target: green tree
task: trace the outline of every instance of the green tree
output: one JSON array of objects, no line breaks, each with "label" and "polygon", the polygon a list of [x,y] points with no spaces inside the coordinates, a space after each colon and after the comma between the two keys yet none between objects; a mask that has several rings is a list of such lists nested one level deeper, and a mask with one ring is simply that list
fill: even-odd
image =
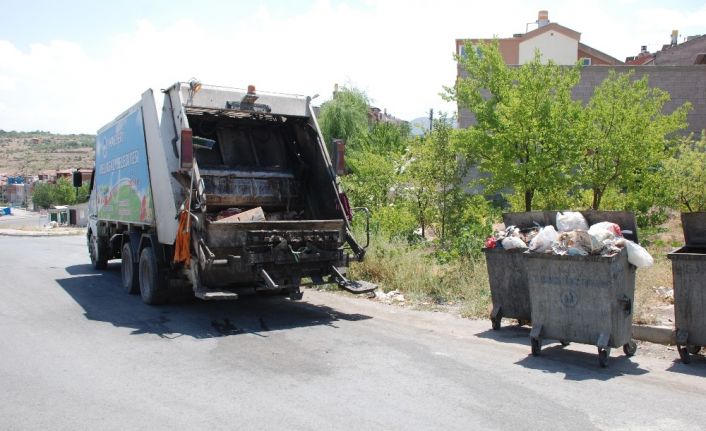
[{"label": "green tree", "polygon": [[369,102],[367,97],[364,92],[354,88],[343,87],[334,94],[333,99],[323,104],[319,116],[319,123],[327,145],[331,143],[332,139],[343,139],[349,146],[353,146],[356,137],[364,133],[368,130],[368,118]]},{"label": "green tree", "polygon": [[49,208],[55,201],[53,185],[48,183],[42,182],[38,182],[33,185],[32,199],[33,203],[38,207],[45,208]]},{"label": "green tree", "polygon": [[523,193],[525,209],[530,212],[535,194],[549,191],[568,190],[573,180],[571,173],[580,154],[581,128],[577,127],[581,119],[581,104],[571,99],[571,90],[579,82],[580,72],[579,66],[569,67],[559,66],[551,61],[544,63],[538,50],[532,61],[517,67],[506,66],[496,42],[475,46],[469,42],[465,47],[466,56],[455,56],[464,73],[453,88],[446,88],[445,98],[458,101],[460,106],[468,108],[475,117],[476,125],[457,134],[463,154],[469,162],[476,164],[483,177],[480,181],[488,194],[510,189]]},{"label": "green tree", "polygon": [[436,217],[437,212],[435,206],[433,205],[436,188],[431,173],[434,167],[432,161],[427,155],[428,151],[425,146],[425,139],[418,139],[412,147],[410,153],[410,158],[405,165],[404,176],[403,198],[410,203],[410,207],[418,225],[421,230],[421,237],[427,239],[428,229],[432,224]]},{"label": "green tree", "polygon": [[367,132],[359,134],[356,141],[358,145],[346,147],[346,161],[351,173],[343,178],[345,188],[352,202],[357,206],[365,206],[372,209],[376,209],[391,203],[391,199],[400,180],[399,176],[401,161],[407,149],[409,128],[390,123],[377,123]]},{"label": "green tree", "polygon": [[61,177],[63,178],[59,178],[54,186],[54,194],[55,204],[62,205],[70,205],[76,203],[76,188],[74,188],[72,183],[69,179]]},{"label": "green tree", "polygon": [[341,179],[347,194],[354,206],[364,206],[373,210],[388,204],[391,189],[397,182],[397,170],[394,158],[376,153],[363,151],[352,151],[347,154],[346,160],[351,173]]},{"label": "green tree", "polygon": [[672,188],[675,206],[680,206],[685,210],[690,212],[697,211],[706,211],[706,131],[702,131],[701,140],[695,141],[690,138],[681,140],[677,148],[675,156],[665,162],[666,179]]},{"label": "green tree", "polygon": [[647,75],[635,81],[632,73],[620,74],[611,71],[606,79],[594,89],[594,93],[586,108],[586,145],[579,168],[579,174],[583,184],[592,190],[593,197],[591,207],[596,210],[600,207],[603,196],[610,185],[628,189],[639,188],[646,182],[651,181],[648,177],[660,171],[660,166],[667,156],[666,138],[674,132],[686,127],[686,116],[691,105],[686,103],[667,115],[662,113],[665,103],[670,100],[669,93],[659,89],[649,87]]},{"label": "green tree", "polygon": [[90,182],[84,182],[81,187],[76,190],[76,203],[83,203],[88,201],[90,193],[89,186],[90,188]]},{"label": "green tree", "polygon": [[458,209],[458,201],[463,192],[461,185],[463,170],[458,159],[458,151],[451,139],[452,129],[446,115],[442,114],[440,119],[434,121],[433,131],[419,141],[412,147],[411,158],[408,168],[408,176],[410,180],[412,201],[416,203],[416,214],[424,236],[426,227],[431,219],[436,219],[439,229],[439,238],[443,248],[446,244],[448,228],[453,212]]},{"label": "green tree", "polygon": [[355,146],[350,150],[355,151],[363,151],[386,155],[391,154],[398,156],[404,153],[408,148],[410,132],[408,124],[400,125],[388,122],[380,122],[374,124],[367,133],[362,134],[356,141]]}]

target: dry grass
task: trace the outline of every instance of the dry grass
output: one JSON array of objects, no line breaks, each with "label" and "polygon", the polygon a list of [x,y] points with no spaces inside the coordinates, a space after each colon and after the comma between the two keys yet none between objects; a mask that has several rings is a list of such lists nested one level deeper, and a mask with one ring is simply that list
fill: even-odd
[{"label": "dry grass", "polygon": [[642,324],[658,324],[663,323],[663,306],[668,304],[661,296],[657,294],[656,289],[660,287],[672,288],[672,280],[671,263],[664,254],[658,254],[648,248],[655,261],[654,265],[648,268],[637,269],[635,292],[635,307],[634,322]]},{"label": "dry grass", "polygon": [[641,234],[641,242],[654,258],[655,264],[648,268],[638,269],[636,278],[635,303],[635,314],[634,319],[635,323],[650,324],[669,324],[669,319],[673,319],[673,312],[669,302],[655,290],[659,288],[673,289],[673,283],[671,262],[666,255],[674,249],[683,245],[683,236],[679,214],[673,214],[664,224],[656,228],[643,230]]},{"label": "dry grass", "polygon": [[453,261],[449,263],[440,263],[433,257],[431,249],[419,246],[410,246],[404,241],[386,241],[379,238],[373,238],[365,261],[351,265],[350,272],[352,279],[363,279],[377,283],[384,292],[396,290],[404,294],[411,306],[426,309],[452,309],[467,317],[487,317],[490,305],[490,295],[484,258]]}]

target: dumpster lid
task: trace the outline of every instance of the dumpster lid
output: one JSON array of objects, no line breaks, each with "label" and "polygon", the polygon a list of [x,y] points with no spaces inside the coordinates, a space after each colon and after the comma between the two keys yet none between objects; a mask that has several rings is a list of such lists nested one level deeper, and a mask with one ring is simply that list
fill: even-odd
[{"label": "dumpster lid", "polygon": [[690,213],[682,213],[681,215],[682,227],[686,246],[706,246],[706,212],[692,212]]},{"label": "dumpster lid", "polygon": [[547,220],[545,211],[534,211],[530,212],[517,212],[503,213],[503,221],[506,227],[513,225],[522,230],[539,226],[542,227],[548,224],[553,224],[553,222]]},{"label": "dumpster lid", "polygon": [[[621,230],[626,231],[630,231],[633,233],[624,233],[623,236],[627,239],[639,244],[638,238],[636,221],[634,213],[626,211],[581,211],[589,226],[599,222],[605,221],[614,223],[620,226]],[[556,215],[559,211],[533,211],[531,212],[519,212],[503,213],[503,221],[506,227],[512,225],[516,226],[521,230],[534,227],[551,225],[556,228]],[[706,236],[706,221],[702,225],[702,235]]]}]

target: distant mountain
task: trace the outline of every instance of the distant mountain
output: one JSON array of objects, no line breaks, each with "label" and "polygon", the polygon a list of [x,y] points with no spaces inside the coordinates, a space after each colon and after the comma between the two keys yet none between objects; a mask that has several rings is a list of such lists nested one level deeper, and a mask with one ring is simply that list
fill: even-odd
[{"label": "distant mountain", "polygon": [[40,131],[26,132],[5,131],[0,129],[0,173],[10,175],[35,175],[45,170],[88,168],[92,167],[94,163],[94,157],[95,135],[80,134],[64,135]]},{"label": "distant mountain", "polygon": [[[421,136],[429,131],[429,126],[430,122],[428,117],[419,117],[409,121],[411,131],[410,132],[412,136]],[[457,122],[455,118],[448,118],[447,120],[449,124],[453,128],[457,128]]]},{"label": "distant mountain", "polygon": [[429,117],[420,117],[414,119],[409,122],[410,126],[410,134],[413,136],[421,136],[425,134],[425,133],[429,131]]}]

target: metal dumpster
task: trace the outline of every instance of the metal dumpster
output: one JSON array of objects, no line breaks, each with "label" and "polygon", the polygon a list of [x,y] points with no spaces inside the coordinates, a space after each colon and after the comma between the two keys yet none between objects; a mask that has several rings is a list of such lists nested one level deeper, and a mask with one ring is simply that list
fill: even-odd
[{"label": "metal dumpster", "polygon": [[682,213],[682,225],[686,245],[668,254],[672,267],[674,295],[674,305],[677,349],[683,363],[690,363],[690,354],[696,354],[706,343],[706,212]]},{"label": "metal dumpster", "polygon": [[[636,352],[636,345],[631,337],[636,268],[627,261],[627,250],[623,249],[620,253],[612,257],[592,256],[563,256],[551,254],[526,253],[527,278],[530,297],[532,324],[530,338],[533,356],[539,355],[543,339],[547,338],[559,340],[564,345],[573,342],[596,345],[598,349],[598,359],[601,367],[607,366],[610,349],[622,346],[625,354],[631,356]],[[591,211],[582,213],[590,225],[603,220],[619,224],[626,238],[638,242],[634,214],[626,212]]]},{"label": "metal dumpster", "polygon": [[[517,319],[520,325],[527,323],[531,320],[531,313],[526,271],[526,267],[524,250],[520,249],[507,250],[500,248],[483,248],[482,250],[485,255],[493,307],[490,317],[493,329],[498,330],[501,326],[502,317]],[[542,226],[547,225],[546,212],[523,212],[521,213],[503,213],[503,219],[505,226],[513,225],[522,230],[533,228],[538,225]]]}]

